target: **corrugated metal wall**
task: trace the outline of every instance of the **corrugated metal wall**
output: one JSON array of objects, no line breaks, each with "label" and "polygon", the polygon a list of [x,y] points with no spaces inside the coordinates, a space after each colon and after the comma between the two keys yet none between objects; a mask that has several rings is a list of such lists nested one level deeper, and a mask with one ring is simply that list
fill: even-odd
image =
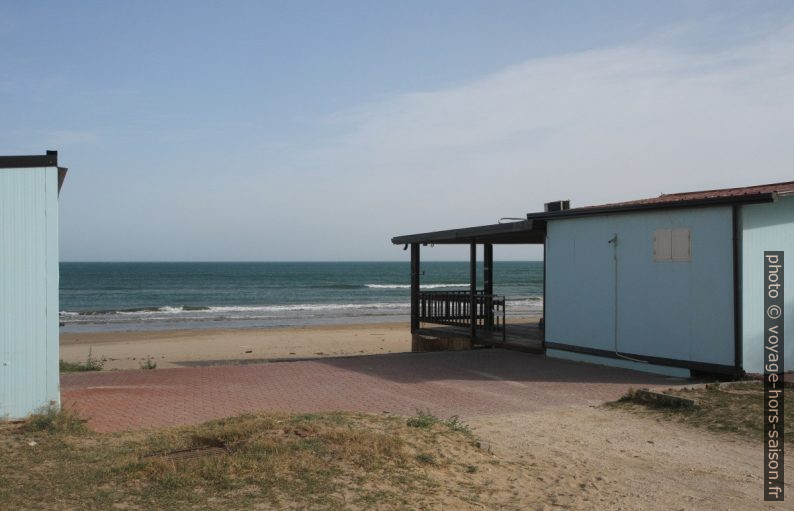
[{"label": "corrugated metal wall", "polygon": [[0,416],[19,419],[52,402],[59,404],[58,355],[58,204],[56,168],[0,169]]},{"label": "corrugated metal wall", "polygon": [[[762,361],[763,357],[764,315],[764,271],[763,252],[770,250],[783,250],[787,282],[784,281],[784,320],[788,326],[788,331],[792,331],[794,316],[794,197],[783,197],[774,203],[746,205],[741,207],[740,220],[742,243],[742,297],[743,367],[747,372],[763,373]],[[785,357],[785,370],[789,371],[794,370],[794,341],[788,341],[792,337],[787,335],[784,339]]]},{"label": "corrugated metal wall", "polygon": [[[546,341],[614,352],[616,338],[619,352],[671,359],[729,365],[734,364],[732,233],[732,213],[730,207],[703,208],[618,214],[549,221],[546,254]],[[654,254],[654,236],[657,230],[672,230],[685,229],[691,231],[691,261],[659,261]],[[615,272],[615,246],[607,241],[617,234],[617,278]]]}]

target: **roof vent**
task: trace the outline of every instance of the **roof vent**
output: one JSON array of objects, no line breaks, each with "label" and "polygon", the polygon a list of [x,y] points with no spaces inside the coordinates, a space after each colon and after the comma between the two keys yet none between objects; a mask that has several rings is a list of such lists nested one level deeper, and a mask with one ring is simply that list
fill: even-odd
[{"label": "roof vent", "polygon": [[570,200],[559,200],[556,201],[545,203],[545,212],[554,212],[566,210],[570,209]]}]

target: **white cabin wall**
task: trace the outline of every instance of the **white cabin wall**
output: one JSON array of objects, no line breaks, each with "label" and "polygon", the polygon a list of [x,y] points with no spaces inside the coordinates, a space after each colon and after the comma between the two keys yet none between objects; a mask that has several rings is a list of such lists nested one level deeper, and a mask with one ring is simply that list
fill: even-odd
[{"label": "white cabin wall", "polygon": [[[740,225],[742,249],[742,328],[743,366],[746,372],[763,373],[764,305],[764,251],[784,251],[784,273],[787,266],[793,269],[788,271],[788,275],[794,276],[794,197],[781,197],[775,202],[741,206],[740,214]],[[794,278],[789,278],[788,284],[784,283],[784,325],[794,320]],[[790,342],[784,337],[784,370],[789,371],[794,370],[794,341]]]},{"label": "white cabin wall", "polygon": [[[734,333],[732,211],[730,207],[703,208],[673,209],[549,220],[547,228],[546,265],[546,341],[615,353],[616,344],[618,352],[680,361],[734,366]],[[654,259],[654,233],[658,230],[681,230],[691,230],[691,259],[684,261],[660,261]],[[615,247],[608,241],[617,235],[617,285],[615,277]]]},{"label": "white cabin wall", "polygon": [[47,405],[59,403],[58,363],[58,170],[54,168],[0,169],[0,417],[21,418]]}]

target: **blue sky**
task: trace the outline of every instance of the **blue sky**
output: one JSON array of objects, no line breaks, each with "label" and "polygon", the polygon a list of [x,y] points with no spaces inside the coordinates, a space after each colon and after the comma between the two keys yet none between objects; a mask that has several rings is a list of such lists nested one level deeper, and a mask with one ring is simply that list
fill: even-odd
[{"label": "blue sky", "polygon": [[[54,148],[71,171],[61,197],[61,254],[63,260],[402,260],[406,255],[388,242],[392,235],[487,223],[541,209],[544,201],[562,198],[583,205],[689,190],[794,179],[794,98],[794,2],[464,2],[1,2],[0,7],[0,154],[35,154]],[[497,258],[538,258],[537,248],[496,248]],[[426,251],[430,259],[466,258],[466,248],[436,248]]]}]

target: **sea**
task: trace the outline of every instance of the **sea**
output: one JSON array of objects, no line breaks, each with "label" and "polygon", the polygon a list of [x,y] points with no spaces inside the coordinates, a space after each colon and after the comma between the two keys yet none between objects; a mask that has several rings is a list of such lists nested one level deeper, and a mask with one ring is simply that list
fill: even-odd
[{"label": "sea", "polygon": [[[377,322],[408,321],[410,309],[410,270],[408,262],[238,262],[98,263],[62,262],[60,266],[60,323],[64,332],[128,331],[151,330],[253,328]],[[494,293],[506,297],[508,316],[539,315],[542,308],[543,272],[542,262],[496,261],[494,265]],[[421,289],[466,290],[469,285],[469,262],[422,262]],[[482,264],[478,268],[478,288],[482,288]]]}]

